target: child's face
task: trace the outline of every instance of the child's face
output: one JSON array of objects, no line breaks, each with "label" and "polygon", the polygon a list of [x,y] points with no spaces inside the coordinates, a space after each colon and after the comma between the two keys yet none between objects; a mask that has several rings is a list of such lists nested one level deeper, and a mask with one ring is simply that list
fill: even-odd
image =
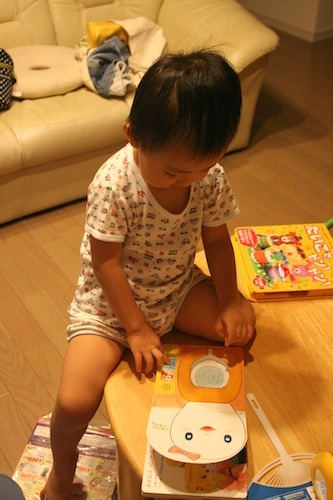
[{"label": "child's face", "polygon": [[224,151],[217,155],[206,157],[195,157],[183,147],[167,147],[158,152],[153,152],[142,150],[139,145],[134,151],[134,157],[143,177],[148,185],[158,188],[181,188],[190,186],[192,182],[202,180],[207,174],[210,168],[216,164],[223,156]]}]

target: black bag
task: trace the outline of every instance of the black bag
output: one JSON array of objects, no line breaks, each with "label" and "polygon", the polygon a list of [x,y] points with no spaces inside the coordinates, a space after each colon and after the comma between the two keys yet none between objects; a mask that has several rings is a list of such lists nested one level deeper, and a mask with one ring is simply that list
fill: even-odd
[{"label": "black bag", "polygon": [[13,61],[11,57],[5,50],[0,48],[0,112],[9,108],[10,102],[12,96],[12,92],[13,86],[16,81],[14,74],[14,66]]}]

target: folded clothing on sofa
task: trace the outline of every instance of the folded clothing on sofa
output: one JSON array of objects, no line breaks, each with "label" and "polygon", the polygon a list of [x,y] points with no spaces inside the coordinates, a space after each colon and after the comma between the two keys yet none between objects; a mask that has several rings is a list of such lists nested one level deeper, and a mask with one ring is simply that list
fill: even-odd
[{"label": "folded clothing on sofa", "polygon": [[103,44],[106,40],[114,36],[116,36],[128,47],[128,35],[126,31],[118,24],[112,21],[91,21],[87,23],[86,39],[88,46],[92,48],[96,48]]},{"label": "folded clothing on sofa", "polygon": [[102,95],[107,96],[113,95],[124,96],[127,91],[127,86],[133,82],[133,78],[129,73],[129,67],[127,63],[130,53],[128,48],[117,36],[113,36],[106,40],[102,45],[94,50],[87,58],[87,64],[90,76],[94,84],[96,91]]},{"label": "folded clothing on sofa", "polygon": [[167,43],[162,29],[155,23],[146,18],[141,17],[119,21],[109,21],[115,25],[119,25],[128,36],[128,47],[124,42],[123,36],[114,35],[104,41],[99,47],[92,49],[87,42],[88,36],[84,37],[76,46],[76,56],[79,61],[83,83],[92,90],[105,96],[124,96],[128,90],[138,85],[145,71],[167,50]]}]

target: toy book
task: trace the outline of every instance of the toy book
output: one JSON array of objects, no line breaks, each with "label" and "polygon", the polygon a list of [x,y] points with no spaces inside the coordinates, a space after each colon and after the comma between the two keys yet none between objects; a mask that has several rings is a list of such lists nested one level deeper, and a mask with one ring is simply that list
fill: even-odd
[{"label": "toy book", "polygon": [[[116,450],[116,445],[114,437],[109,427],[97,427],[89,425],[78,446],[79,455],[73,487],[73,495],[75,499],[96,500],[111,500],[116,494],[117,471]],[[40,500],[40,492],[44,487],[53,463],[50,442],[50,415],[39,419],[13,475],[13,479],[19,484],[26,500]]]},{"label": "toy book", "polygon": [[265,226],[241,227],[236,228],[231,238],[235,254],[236,266],[244,288],[245,295],[252,301],[333,296],[333,247],[332,238],[325,224],[321,223],[310,223],[308,224],[292,224]]},{"label": "toy book", "polygon": [[156,374],[151,410],[147,426],[147,446],[142,485],[142,494],[149,497],[160,498],[182,498],[186,499],[205,498],[246,498],[247,490],[247,468],[246,453],[247,433],[245,409],[244,371],[243,348],[235,347],[192,345],[167,345],[163,347],[171,361],[171,365],[164,365]]}]

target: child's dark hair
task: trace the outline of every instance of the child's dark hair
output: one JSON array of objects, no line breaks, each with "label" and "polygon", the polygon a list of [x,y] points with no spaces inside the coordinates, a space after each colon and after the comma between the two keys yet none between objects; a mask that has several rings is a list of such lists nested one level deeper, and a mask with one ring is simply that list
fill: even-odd
[{"label": "child's dark hair", "polygon": [[238,76],[227,61],[220,54],[209,51],[199,51],[186,54],[171,54],[164,56],[150,67],[138,86],[128,121],[131,127],[131,133],[143,149],[149,151],[156,151],[171,143],[187,146],[194,156],[208,156],[220,153],[222,149],[226,149],[233,137],[237,129],[240,117],[241,103],[241,90]]}]

